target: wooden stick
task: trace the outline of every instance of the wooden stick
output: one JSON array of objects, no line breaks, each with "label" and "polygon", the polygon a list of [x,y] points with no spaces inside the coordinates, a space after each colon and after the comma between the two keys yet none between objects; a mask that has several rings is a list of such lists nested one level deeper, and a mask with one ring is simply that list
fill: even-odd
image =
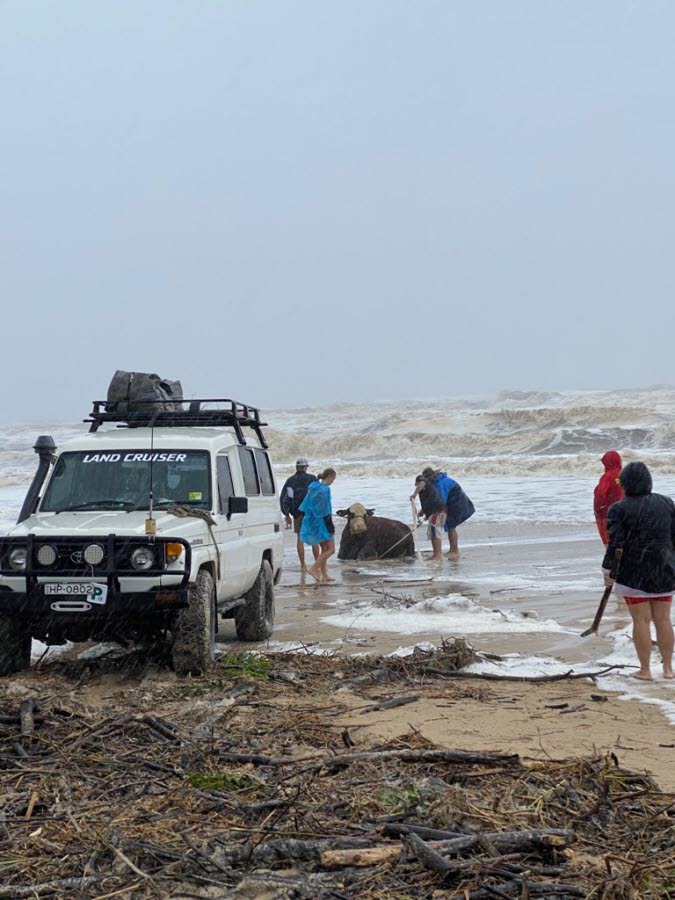
[{"label": "wooden stick", "polygon": [[[491,833],[484,833],[462,836],[446,841],[430,841],[426,846],[445,855],[458,853],[487,841],[500,849],[516,850],[527,849],[533,846],[563,847],[575,840],[573,832],[563,829],[536,829],[532,830]],[[400,846],[362,848],[351,850],[328,850],[321,853],[320,861],[323,868],[336,868],[348,866],[362,867],[395,861],[400,856]]]},{"label": "wooden stick", "polygon": [[424,666],[420,671],[430,674],[439,675],[450,678],[469,679],[481,679],[495,681],[507,681],[529,683],[543,683],[586,678],[595,679],[613,670],[626,668],[622,665],[612,665],[596,672],[574,673],[572,669],[565,673],[555,675],[537,676],[527,677],[529,676],[501,675],[489,673],[478,673],[458,671],[447,671]]},{"label": "wooden stick", "polygon": [[[457,867],[451,862],[445,859],[439,854],[428,844],[414,833],[410,833],[402,836],[402,843],[405,849],[412,852],[421,863],[433,871],[444,874]],[[464,861],[464,866],[473,864],[473,861]]]},{"label": "wooden stick", "polygon": [[99,882],[103,880],[101,876],[84,876],[59,879],[47,882],[24,885],[13,885],[5,888],[0,886],[0,898],[8,900],[15,900],[15,898],[31,898],[40,896],[45,893],[60,893],[66,891],[66,896],[72,891],[82,891],[84,887]]},{"label": "wooden stick", "polygon": [[361,710],[361,715],[381,710],[394,708],[412,703],[419,700],[419,695],[410,695],[412,696],[394,698],[389,700],[383,701],[367,707]]},{"label": "wooden stick", "polygon": [[611,569],[610,576],[612,579],[612,584],[607,587],[603,593],[596,615],[591,626],[580,634],[583,638],[592,634],[597,634],[610,595],[617,576],[623,554],[623,548],[617,548],[615,552],[615,557]]},{"label": "wooden stick", "polygon": [[467,832],[460,831],[440,830],[416,824],[386,823],[383,828],[383,837],[400,837],[403,835],[414,834],[426,841],[441,840],[451,840]]},{"label": "wooden stick", "polygon": [[494,752],[477,753],[461,750],[418,750],[404,749],[400,750],[362,751],[319,757],[315,756],[291,757],[270,757],[257,754],[244,754],[229,752],[219,752],[218,757],[224,760],[266,766],[296,765],[307,762],[312,763],[312,767],[321,768],[332,768],[364,761],[375,761],[396,760],[404,762],[448,762],[471,765],[492,765],[496,764],[511,765],[519,762],[519,755]]},{"label": "wooden stick", "polygon": [[612,591],[612,586],[610,586],[605,589],[601,598],[599,606],[594,619],[592,625],[581,633],[582,638],[593,634],[597,634],[609,597]]}]

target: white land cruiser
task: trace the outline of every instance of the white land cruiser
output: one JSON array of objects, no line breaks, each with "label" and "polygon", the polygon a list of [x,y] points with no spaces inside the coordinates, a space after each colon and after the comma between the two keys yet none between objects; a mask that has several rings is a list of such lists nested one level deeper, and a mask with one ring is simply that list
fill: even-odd
[{"label": "white land cruiser", "polygon": [[89,640],[140,641],[170,636],[174,666],[179,674],[203,672],[213,658],[218,616],[234,618],[237,636],[244,641],[260,641],[272,635],[274,617],[274,587],[282,573],[283,533],[273,474],[258,409],[229,400],[193,401],[177,404],[172,411],[147,403],[148,412],[108,413],[106,401],[95,401],[88,434],[57,449],[50,437],[39,437],[34,447],[41,460],[16,525],[8,535],[0,537],[0,676],[29,667],[32,637],[49,644]]}]

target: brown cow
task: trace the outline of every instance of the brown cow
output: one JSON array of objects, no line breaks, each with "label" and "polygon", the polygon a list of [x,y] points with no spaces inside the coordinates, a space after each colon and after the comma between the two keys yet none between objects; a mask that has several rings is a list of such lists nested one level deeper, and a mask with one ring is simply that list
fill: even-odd
[{"label": "brown cow", "polygon": [[347,519],[340,543],[338,558],[342,560],[390,559],[415,556],[414,538],[410,528],[402,522],[373,515],[374,509],[366,509],[361,503],[355,503],[345,510],[338,510],[336,514]]}]

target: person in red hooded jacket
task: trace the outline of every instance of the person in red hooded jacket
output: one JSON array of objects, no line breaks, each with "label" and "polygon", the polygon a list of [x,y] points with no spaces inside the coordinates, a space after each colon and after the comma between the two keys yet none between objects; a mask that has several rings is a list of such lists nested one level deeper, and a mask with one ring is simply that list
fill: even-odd
[{"label": "person in red hooded jacket", "polygon": [[601,460],[605,468],[605,472],[600,479],[594,491],[594,512],[599,533],[604,545],[608,546],[609,540],[607,525],[607,517],[610,505],[624,498],[624,493],[619,481],[619,477],[622,467],[622,461],[620,455],[617,451],[611,450],[604,454]]}]

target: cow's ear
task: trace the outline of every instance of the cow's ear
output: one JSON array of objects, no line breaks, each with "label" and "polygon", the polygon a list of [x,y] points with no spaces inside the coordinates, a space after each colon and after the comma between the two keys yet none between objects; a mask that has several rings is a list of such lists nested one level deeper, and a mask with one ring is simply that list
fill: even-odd
[{"label": "cow's ear", "polygon": [[375,511],[375,508],[369,508],[367,509],[366,510],[366,514],[370,516],[374,515]]},{"label": "cow's ear", "polygon": [[348,515],[348,510],[342,509],[343,510],[338,510],[336,511],[336,515],[340,517],[347,517]]}]

